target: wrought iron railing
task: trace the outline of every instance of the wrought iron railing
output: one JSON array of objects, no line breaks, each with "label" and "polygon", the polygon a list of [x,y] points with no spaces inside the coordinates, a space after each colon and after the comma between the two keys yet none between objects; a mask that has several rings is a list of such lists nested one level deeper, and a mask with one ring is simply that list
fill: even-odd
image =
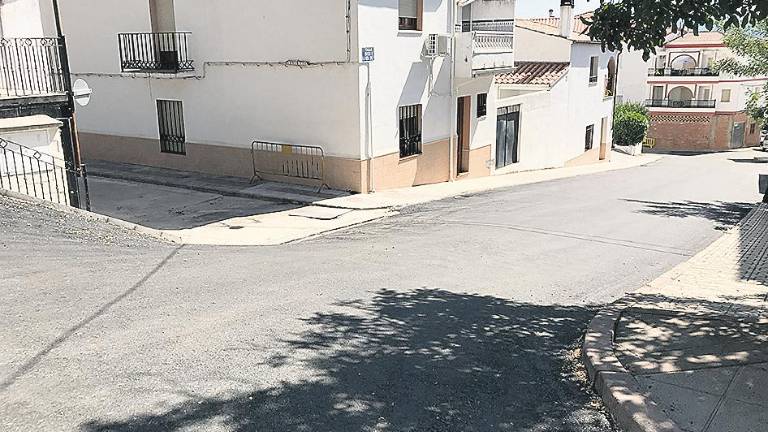
[{"label": "wrought iron railing", "polygon": [[63,69],[60,58],[60,49],[62,42],[57,38],[13,38],[9,39],[0,39],[0,97],[10,98],[46,95],[65,93],[65,82]]},{"label": "wrought iron railing", "polygon": [[190,59],[189,50],[189,40],[192,33],[186,32],[158,32],[154,33],[118,33],[118,40],[122,71],[127,72],[137,71],[142,72],[175,73],[194,70],[194,61]]},{"label": "wrought iron railing", "polygon": [[513,52],[514,46],[514,37],[512,34],[497,32],[481,32],[474,32],[473,39],[473,48],[474,52],[485,53],[504,53]]},{"label": "wrought iron railing", "polygon": [[662,68],[652,68],[648,70],[648,76],[718,76],[719,72],[715,71],[714,69],[708,68],[692,68],[684,69]]},{"label": "wrought iron railing", "polygon": [[647,99],[645,105],[648,107],[677,108],[702,108],[711,109],[716,107],[716,100],[681,100],[659,99]]},{"label": "wrought iron railing", "polygon": [[275,143],[262,141],[253,141],[251,147],[253,170],[252,182],[258,179],[263,179],[267,176],[288,177],[318,181],[320,187],[326,186],[324,168],[324,152],[321,147]]},{"label": "wrought iron railing", "polygon": [[514,33],[515,20],[509,19],[507,20],[494,20],[464,21],[459,25],[457,25],[457,29],[461,32],[480,31]]},{"label": "wrought iron railing", "polygon": [[84,165],[76,168],[72,167],[64,160],[52,155],[0,138],[0,188],[52,202],[66,205],[85,204],[85,209],[90,211],[90,201],[86,169]]}]

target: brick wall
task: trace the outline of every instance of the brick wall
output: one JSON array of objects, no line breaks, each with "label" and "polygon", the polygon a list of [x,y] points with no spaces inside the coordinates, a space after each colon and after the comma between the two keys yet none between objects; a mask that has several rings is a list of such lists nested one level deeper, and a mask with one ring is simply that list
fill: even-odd
[{"label": "brick wall", "polygon": [[751,121],[745,113],[726,114],[708,113],[657,113],[651,113],[651,121],[648,136],[656,139],[656,150],[679,151],[721,151],[731,149],[732,128],[734,123],[745,123],[745,133],[744,146],[757,146],[759,141],[759,127],[756,126],[757,133],[749,134]]}]

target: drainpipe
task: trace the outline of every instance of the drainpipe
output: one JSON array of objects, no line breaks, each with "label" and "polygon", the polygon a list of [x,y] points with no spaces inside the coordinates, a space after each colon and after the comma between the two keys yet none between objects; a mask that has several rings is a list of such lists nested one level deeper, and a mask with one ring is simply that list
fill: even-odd
[{"label": "drainpipe", "polygon": [[457,116],[456,111],[456,64],[456,49],[457,45],[456,40],[456,18],[458,14],[458,7],[457,0],[451,0],[450,23],[451,45],[451,52],[450,59],[451,63],[450,72],[450,98],[449,102],[450,106],[449,113],[450,118],[449,121],[450,128],[449,133],[449,181],[454,180],[454,159],[457,153],[457,141],[455,136]]}]

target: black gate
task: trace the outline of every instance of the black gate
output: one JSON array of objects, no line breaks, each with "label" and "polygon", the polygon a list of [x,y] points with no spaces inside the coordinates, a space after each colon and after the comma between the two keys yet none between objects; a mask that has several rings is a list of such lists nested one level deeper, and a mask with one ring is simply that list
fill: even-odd
[{"label": "black gate", "polygon": [[511,106],[498,108],[497,113],[496,157],[496,168],[499,169],[519,161],[518,149],[520,121],[520,105]]},{"label": "black gate", "polygon": [[90,210],[90,200],[85,166],[74,167],[64,160],[33,148],[27,147],[0,137],[0,188],[52,202],[71,206],[80,207],[84,204],[86,210]]}]

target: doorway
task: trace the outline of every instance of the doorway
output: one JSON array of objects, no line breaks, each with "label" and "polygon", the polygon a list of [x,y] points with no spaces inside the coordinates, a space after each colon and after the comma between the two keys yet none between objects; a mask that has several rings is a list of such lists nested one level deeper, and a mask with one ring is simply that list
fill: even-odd
[{"label": "doorway", "polygon": [[741,148],[744,146],[745,130],[745,123],[734,123],[733,126],[731,141],[731,148]]},{"label": "doorway", "polygon": [[496,158],[496,168],[499,169],[509,165],[519,162],[519,144],[520,112],[520,105],[497,108]]},{"label": "doorway", "polygon": [[606,160],[609,154],[610,146],[608,134],[609,128],[609,117],[604,117],[601,122],[601,128],[600,141],[599,160]]},{"label": "doorway", "polygon": [[471,119],[471,96],[464,96],[457,99],[457,134],[458,138],[457,143],[457,175],[463,174],[469,172],[470,139]]}]

